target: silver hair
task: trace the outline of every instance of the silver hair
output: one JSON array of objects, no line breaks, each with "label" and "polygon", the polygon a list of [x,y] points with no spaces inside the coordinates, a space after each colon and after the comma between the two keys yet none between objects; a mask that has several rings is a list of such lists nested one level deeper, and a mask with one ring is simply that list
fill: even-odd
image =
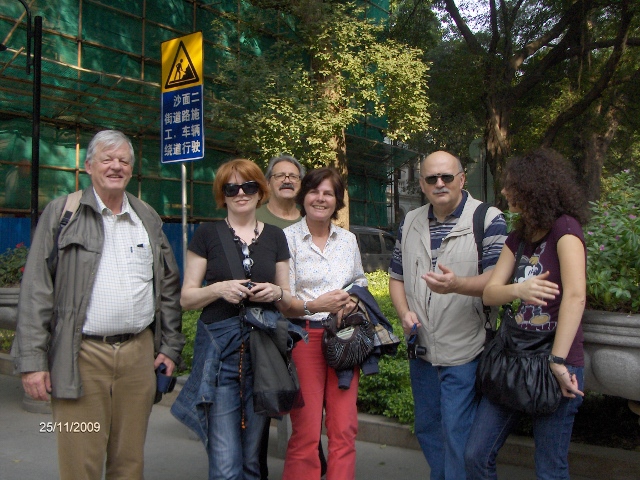
[{"label": "silver hair", "polygon": [[98,148],[103,149],[109,149],[116,148],[126,143],[129,147],[131,159],[131,167],[134,167],[135,159],[134,150],[130,139],[122,132],[115,130],[104,130],[95,134],[88,145],[86,155],[86,162],[91,164],[94,156]]},{"label": "silver hair", "polygon": [[304,177],[306,170],[304,166],[302,166],[298,160],[292,156],[284,154],[280,154],[279,156],[271,158],[265,173],[265,177],[269,180],[272,173],[273,167],[277,164],[284,161],[288,162],[296,166],[300,173],[300,177]]}]

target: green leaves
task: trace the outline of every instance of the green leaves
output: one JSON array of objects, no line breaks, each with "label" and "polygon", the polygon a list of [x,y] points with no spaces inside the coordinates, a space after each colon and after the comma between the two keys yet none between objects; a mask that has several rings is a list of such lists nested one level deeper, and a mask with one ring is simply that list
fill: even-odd
[{"label": "green leaves", "polygon": [[[388,138],[405,140],[413,133],[425,130],[428,126],[427,67],[421,60],[422,52],[395,41],[383,39],[383,25],[366,17],[364,10],[349,2],[332,2],[328,4],[319,0],[308,0],[300,2],[260,2],[262,13],[253,11],[246,23],[238,24],[243,31],[232,34],[219,28],[220,44],[233,37],[244,39],[236,55],[227,55],[220,63],[218,79],[221,85],[217,93],[213,117],[216,124],[233,132],[238,149],[246,156],[264,162],[279,152],[290,152],[309,166],[326,165],[336,159],[336,137],[340,137],[345,129],[370,117],[386,120],[389,124],[384,133]],[[261,26],[276,19],[284,22],[292,30],[279,36],[271,44],[263,40]],[[249,49],[249,39],[255,39],[261,44],[261,50]]]},{"label": "green leaves", "polygon": [[600,201],[592,203],[593,216],[585,230],[585,239],[587,247],[587,292],[589,308],[614,311],[638,313],[640,309],[640,256],[638,252],[640,245],[640,188],[630,172],[626,170],[603,181],[603,194]]},{"label": "green leaves", "polygon": [[4,254],[0,255],[0,287],[19,287],[22,277],[28,254],[28,249],[23,243],[19,243],[15,248],[7,250]]}]

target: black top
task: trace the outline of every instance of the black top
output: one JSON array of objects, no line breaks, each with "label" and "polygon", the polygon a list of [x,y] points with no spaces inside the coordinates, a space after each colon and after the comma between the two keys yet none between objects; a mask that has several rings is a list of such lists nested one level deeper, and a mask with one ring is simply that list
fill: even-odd
[{"label": "black top", "polygon": [[[251,271],[251,281],[255,283],[267,282],[274,283],[275,279],[276,263],[290,258],[287,241],[283,231],[279,228],[265,223],[256,243],[250,246],[250,255],[254,262]],[[207,266],[205,274],[206,285],[233,279],[224,251],[223,247],[214,223],[203,223],[197,228],[189,245],[188,249],[197,255],[207,259]],[[239,315],[238,305],[232,304],[221,298],[204,307],[201,318],[204,323],[211,323]],[[242,268],[241,262],[244,258],[239,243],[233,242],[239,257],[229,260],[238,262]],[[251,301],[245,303],[251,306]]]}]

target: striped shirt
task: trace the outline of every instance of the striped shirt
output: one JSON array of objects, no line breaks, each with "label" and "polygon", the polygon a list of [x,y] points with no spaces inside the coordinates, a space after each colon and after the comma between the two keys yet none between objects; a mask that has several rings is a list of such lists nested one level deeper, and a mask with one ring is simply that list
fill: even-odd
[{"label": "striped shirt", "polygon": [[[463,190],[463,197],[458,207],[440,223],[433,212],[433,205],[429,206],[428,212],[430,236],[430,244],[432,259],[432,270],[436,271],[439,253],[442,242],[456,225],[462,213],[468,197],[467,192]],[[488,271],[494,267],[501,252],[506,235],[506,222],[504,216],[500,214],[494,218],[490,225],[484,230],[483,243],[482,271]],[[390,265],[389,272],[392,278],[403,281],[402,253],[401,248],[403,222],[400,226],[395,247]]]},{"label": "striped shirt", "polygon": [[153,258],[147,231],[124,195],[121,213],[116,215],[103,203],[98,194],[94,192],[101,213],[104,227],[104,245],[87,311],[87,315],[82,332],[89,335],[113,335],[129,333],[139,333],[151,324],[154,318],[153,273]]}]

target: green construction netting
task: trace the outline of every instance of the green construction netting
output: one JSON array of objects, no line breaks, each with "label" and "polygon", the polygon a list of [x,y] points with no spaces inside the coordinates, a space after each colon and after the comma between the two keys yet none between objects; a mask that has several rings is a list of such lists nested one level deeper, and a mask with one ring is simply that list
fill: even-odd
[{"label": "green construction netting", "polygon": [[[86,186],[89,180],[83,169],[85,147],[96,130],[107,128],[120,129],[133,138],[136,155],[135,173],[128,189],[150,203],[162,216],[178,219],[181,214],[181,165],[160,163],[160,43],[201,29],[205,35],[205,107],[216,87],[212,77],[218,61],[238,41],[252,42],[250,47],[256,54],[277,35],[289,34],[292,29],[281,16],[264,23],[264,39],[241,39],[237,34],[237,25],[256,8],[249,1],[225,0],[31,0],[27,0],[33,18],[40,15],[43,20],[42,56],[39,209],[55,197]],[[26,20],[24,7],[16,0],[3,0],[0,12],[0,40],[7,48],[0,56],[0,214],[29,214],[33,89],[33,73],[28,77],[25,71]],[[387,225],[386,191],[389,173],[394,167],[416,158],[416,153],[384,142],[381,133],[384,120],[368,118],[347,132],[351,223],[381,226]],[[194,220],[221,217],[212,200],[211,186],[217,166],[234,155],[233,136],[228,132],[222,131],[211,121],[205,121],[206,157],[200,161],[187,163],[189,217]],[[388,15],[388,0],[363,0],[369,17],[384,20]],[[226,42],[215,44],[206,38],[214,25],[228,33]]]}]

